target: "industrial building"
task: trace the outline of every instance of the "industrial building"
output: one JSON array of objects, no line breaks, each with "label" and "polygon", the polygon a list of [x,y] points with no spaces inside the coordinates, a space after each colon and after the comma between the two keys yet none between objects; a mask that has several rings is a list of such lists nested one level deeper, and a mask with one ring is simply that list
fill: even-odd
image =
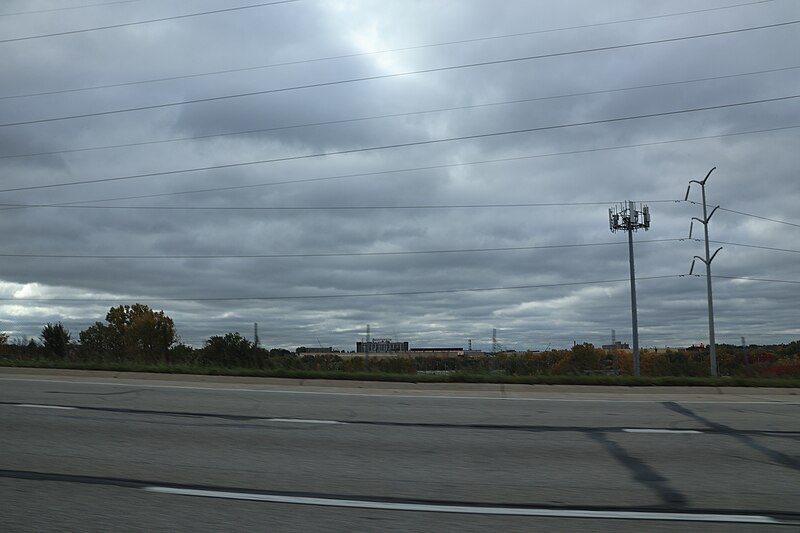
[{"label": "industrial building", "polygon": [[401,352],[405,352],[409,351],[409,342],[394,342],[390,339],[374,339],[363,342],[356,342],[356,353],[380,353]]}]

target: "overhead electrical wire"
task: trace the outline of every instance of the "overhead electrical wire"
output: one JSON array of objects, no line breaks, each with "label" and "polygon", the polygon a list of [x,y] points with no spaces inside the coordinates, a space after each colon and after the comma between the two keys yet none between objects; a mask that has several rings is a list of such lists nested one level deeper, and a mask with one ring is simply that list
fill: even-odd
[{"label": "overhead electrical wire", "polygon": [[632,120],[676,115],[696,112],[783,101],[800,98],[800,94],[758,100],[754,100],[694,108],[636,115],[548,126],[544,126],[445,138],[375,146],[275,158],[164,171],[57,183],[0,189],[0,193],[46,189],[91,184],[114,182],[203,171],[214,170],[325,157],[329,156],[350,154],[419,146],[520,134],[574,127],[603,124]]},{"label": "overhead electrical wire", "polygon": [[197,17],[264,7],[297,2],[303,0],[274,0],[274,1],[220,9],[158,18],[138,21],[93,27],[67,31],[4,39],[0,39],[0,44],[69,35],[106,30],[161,22],[175,20]]},{"label": "overhead electrical wire", "polygon": [[[362,257],[370,257],[414,255],[459,254],[477,253],[558,249],[625,245],[623,241],[608,242],[563,244],[484,248],[425,250],[370,252],[323,252],[268,254],[245,254],[225,255],[203,254],[179,255],[138,255],[134,254],[116,255],[98,255],[58,254],[0,253],[0,257],[11,258],[62,259],[123,259],[127,260],[138,259],[270,259],[305,258]],[[670,239],[637,240],[637,244],[648,243],[681,242],[687,240],[680,238]]]},{"label": "overhead electrical wire", "polygon": [[747,213],[726,208],[722,207],[719,207],[720,210],[740,215],[754,218],[772,222],[795,227],[800,227],[800,224],[776,219],[758,215]]},{"label": "overhead electrical wire", "polygon": [[394,78],[405,76],[449,71],[549,58],[622,49],[659,44],[760,30],[799,24],[800,20],[779,23],[680,37],[569,51],[471,63],[410,71],[401,73],[385,74],[315,83],[225,95],[140,106],[111,110],[21,121],[0,124],[0,127],[11,127],[77,119],[90,118],[115,114],[152,110],[185,105],[211,102],[291,91]]},{"label": "overhead electrical wire", "polygon": [[[137,259],[171,260],[206,259],[278,259],[356,257],[369,257],[421,255],[489,253],[504,252],[614,246],[625,245],[622,241],[558,244],[504,247],[421,250],[384,251],[380,252],[320,252],[253,254],[170,254],[166,255],[130,254],[68,254],[0,252],[1,258],[46,259],[132,260]],[[709,243],[763,250],[791,253],[800,253],[800,250],[715,240],[710,240]],[[643,244],[685,242],[703,242],[703,239],[668,238],[664,239],[636,240],[636,244]]]},{"label": "overhead electrical wire", "polygon": [[[431,290],[366,293],[274,296],[270,295],[261,296],[229,297],[225,296],[219,297],[165,298],[135,298],[137,302],[156,301],[160,302],[173,301],[255,301],[278,300],[304,300],[381,297],[390,296],[412,296],[480,292],[551,288],[588,285],[597,285],[631,281],[627,278],[603,280],[568,282],[497,287],[464,288]],[[119,301],[121,297],[107,298],[40,298],[32,297],[28,298],[0,297],[0,301],[31,302],[35,301],[48,302],[96,302]],[[689,276],[684,274],[668,275],[642,277],[637,277],[637,281],[683,278]]]},{"label": "overhead electrical wire", "polygon": [[[155,301],[160,302],[199,302],[222,301],[258,301],[281,300],[311,300],[357,298],[367,298],[393,296],[412,296],[518,290],[591,285],[601,285],[614,283],[629,282],[628,278],[615,279],[537,284],[495,287],[481,287],[410,291],[397,291],[370,293],[327,294],[305,295],[224,296],[212,297],[120,297],[95,297],[89,298],[51,297],[0,297],[0,301],[27,302],[67,302],[76,303],[85,302],[92,303],[135,299],[139,302]],[[755,278],[743,276],[729,276],[713,275],[712,278],[747,281],[793,284],[800,284],[800,281],[759,278]],[[701,274],[679,274],[675,275],[666,275],[637,277],[637,281],[645,281],[697,277],[706,277]]]},{"label": "overhead electrical wire", "polygon": [[[428,204],[406,205],[333,205],[311,206],[155,206],[133,205],[118,206],[114,205],[37,204],[0,204],[0,207],[31,208],[79,209],[100,210],[141,210],[164,211],[319,211],[376,210],[432,210],[455,209],[494,209],[582,206],[615,204],[614,200],[609,202],[569,202],[547,203],[505,203],[483,204]],[[679,203],[678,198],[668,200],[655,200],[647,203]]]},{"label": "overhead electrical wire", "polygon": [[314,58],[247,67],[181,75],[84,87],[14,95],[0,96],[0,99],[20,98],[68,93],[161,82],[232,73],[326,61],[368,56],[437,47],[519,37],[540,34],[642,21],[722,10],[772,2],[775,0],[757,0],[757,1],[689,11],[588,24],[498,35],[395,48],[369,52],[364,52]]},{"label": "overhead electrical wire", "polygon": [[398,113],[305,123],[239,131],[193,136],[187,136],[168,139],[79,148],[21,154],[0,155],[0,159],[4,159],[52,155],[129,147],[152,145],[176,142],[188,141],[272,132],[303,128],[333,125],[410,116],[517,104],[540,101],[645,89],[719,80],[799,69],[800,65],[787,67],[708,77],[619,88],[529,98],[485,103]]},{"label": "overhead electrical wire", "polygon": [[[723,241],[713,240],[709,240],[710,243],[716,244],[720,244],[730,246],[743,247],[763,250],[784,252],[791,253],[800,253],[800,250],[765,246],[759,245],[747,244]],[[704,242],[703,239],[698,239],[696,238],[692,241],[699,242]]]},{"label": "overhead electrical wire", "polygon": [[[274,211],[314,211],[413,210],[493,209],[591,206],[616,204],[616,201],[596,201],[594,202],[560,202],[457,204],[375,205],[271,206],[170,206],[142,205],[84,205],[78,202],[49,204],[16,204],[0,203],[0,209],[74,209],[97,210],[132,210],[155,211],[249,211],[253,212]],[[800,227],[800,224],[730,210],[719,206],[718,209],[782,224]],[[743,247],[760,248],[768,250],[800,253],[796,250],[734,243],[719,241],[708,241],[720,244],[727,244]],[[657,200],[642,200],[643,203],[651,204],[660,203],[697,203],[686,200],[676,199],[661,199]],[[701,239],[690,239],[701,243]],[[5,256],[0,252],[0,257]]]},{"label": "overhead electrical wire", "polygon": [[62,7],[15,12],[7,13],[0,13],[0,17],[7,17],[23,15],[39,14],[62,11],[75,10],[87,8],[110,6],[119,4],[136,3],[143,1],[144,0],[117,0],[106,2]]},{"label": "overhead electrical wire", "polygon": [[[799,284],[800,286],[800,281],[796,280],[783,280],[777,279],[757,278],[745,276],[727,276],[723,275],[713,274],[712,278],[726,279],[731,280],[748,281],[767,282],[771,283],[794,284]],[[699,274],[693,274],[694,276],[699,277],[705,277],[705,275]]]},{"label": "overhead electrical wire", "polygon": [[[251,184],[157,193],[134,195],[48,204],[54,206],[76,205],[94,203],[166,197],[171,196],[242,190],[281,185],[285,185],[320,182],[362,177],[385,175],[468,166],[525,160],[538,158],[591,153],[693,141],[772,132],[800,128],[800,124],[789,126],[723,134],[711,135],[615,146],[520,156],[416,167],[316,177]],[[4,204],[8,207],[0,207],[0,211],[7,209],[18,209],[24,207],[17,204]]]},{"label": "overhead electrical wire", "polygon": [[[721,206],[717,206],[718,210],[736,214],[749,217],[781,224],[796,227],[800,227],[800,223],[789,222],[759,215],[748,213],[727,208]],[[684,202],[694,205],[704,205],[700,202],[688,200],[684,200]]]}]

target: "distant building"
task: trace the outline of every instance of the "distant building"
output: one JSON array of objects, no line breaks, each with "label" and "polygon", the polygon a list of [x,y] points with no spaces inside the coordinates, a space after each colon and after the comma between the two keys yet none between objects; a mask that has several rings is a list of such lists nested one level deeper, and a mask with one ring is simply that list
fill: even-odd
[{"label": "distant building", "polygon": [[431,347],[429,348],[413,348],[410,350],[412,353],[421,355],[425,354],[448,355],[464,355],[464,347]]},{"label": "distant building", "polygon": [[309,347],[301,346],[296,349],[296,354],[308,353],[311,354],[330,353],[334,351],[332,347]]},{"label": "distant building", "polygon": [[630,350],[630,346],[626,343],[622,343],[621,341],[616,341],[611,344],[602,345],[602,349],[607,351],[620,350]]},{"label": "distant building", "polygon": [[407,352],[409,349],[409,342],[394,342],[390,339],[373,339],[369,341],[356,343],[356,353],[376,353],[399,352]]}]

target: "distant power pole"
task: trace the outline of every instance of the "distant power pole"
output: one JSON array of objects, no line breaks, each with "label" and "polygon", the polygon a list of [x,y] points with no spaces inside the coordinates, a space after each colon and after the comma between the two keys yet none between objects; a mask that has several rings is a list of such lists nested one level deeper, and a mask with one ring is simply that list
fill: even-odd
[{"label": "distant power pole", "polygon": [[370,324],[366,324],[366,341],[364,345],[364,351],[365,353],[364,358],[364,366],[366,371],[368,368],[368,358],[370,338]]},{"label": "distant power pole", "polygon": [[715,207],[710,214],[707,214],[707,209],[705,187],[706,182],[716,167],[713,167],[702,181],[694,180],[690,180],[686,193],[684,201],[688,200],[688,196],[693,182],[701,185],[703,206],[703,220],[693,216],[690,226],[689,238],[691,238],[693,223],[696,220],[704,225],[705,243],[705,259],[695,255],[688,275],[692,275],[695,262],[698,259],[705,264],[706,268],[707,302],[709,330],[709,340],[710,372],[712,376],[717,376],[717,363],[715,341],[713,303],[711,273],[711,263],[722,247],[718,248],[713,255],[710,255],[708,227],[709,222],[714,213],[720,206]]},{"label": "distant power pole", "polygon": [[254,339],[253,343],[255,347],[259,347],[260,345],[260,340],[258,334],[258,323],[254,323]]},{"label": "distant power pole", "polygon": [[497,350],[497,332],[496,328],[493,328],[492,339],[492,354],[496,356]]},{"label": "distant power pole", "polygon": [[633,202],[629,201],[623,204],[619,204],[616,209],[609,209],[609,223],[612,233],[621,230],[628,232],[630,274],[632,330],[634,369],[634,376],[640,376],[639,353],[638,328],[634,260],[633,233],[639,229],[649,230],[650,224],[650,215],[648,206],[640,204],[637,211]]},{"label": "distant power pole", "polygon": [[746,340],[744,336],[741,337],[741,341],[743,356],[743,361],[745,365],[749,365],[748,348],[746,342]]}]

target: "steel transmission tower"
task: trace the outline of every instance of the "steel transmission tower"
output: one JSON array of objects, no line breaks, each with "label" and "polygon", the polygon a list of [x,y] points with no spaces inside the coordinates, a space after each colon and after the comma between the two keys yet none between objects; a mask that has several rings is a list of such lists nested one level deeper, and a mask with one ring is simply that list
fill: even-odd
[{"label": "steel transmission tower", "polygon": [[709,341],[710,371],[712,376],[717,376],[717,363],[715,343],[714,318],[711,273],[711,263],[716,255],[723,248],[719,248],[710,256],[708,226],[709,222],[714,213],[720,206],[715,207],[709,215],[707,212],[707,205],[706,200],[705,185],[712,172],[717,168],[713,167],[702,181],[694,180],[690,180],[686,193],[684,201],[688,200],[688,196],[693,182],[701,185],[703,208],[703,220],[693,216],[690,226],[689,238],[691,238],[693,223],[696,220],[704,225],[705,246],[705,259],[695,255],[688,275],[692,275],[695,262],[698,259],[705,264],[706,268],[707,299],[709,330]]},{"label": "steel transmission tower", "polygon": [[634,376],[640,376],[639,353],[637,308],[636,295],[633,238],[633,233],[639,229],[649,230],[650,224],[650,215],[648,206],[640,204],[637,211],[634,202],[630,201],[619,205],[615,208],[609,209],[609,223],[612,233],[622,230],[628,232],[630,274],[632,330]]}]

